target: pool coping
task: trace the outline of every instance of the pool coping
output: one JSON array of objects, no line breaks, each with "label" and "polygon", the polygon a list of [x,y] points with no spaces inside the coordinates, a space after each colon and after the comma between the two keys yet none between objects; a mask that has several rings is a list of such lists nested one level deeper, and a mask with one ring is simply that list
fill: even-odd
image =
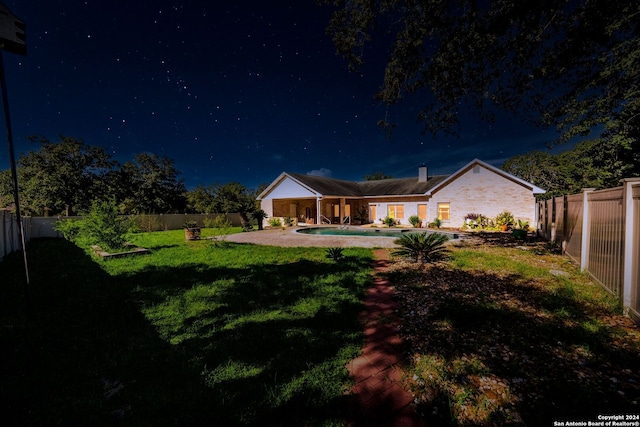
[{"label": "pool coping", "polygon": [[[391,236],[346,236],[324,235],[310,235],[302,233],[298,233],[297,230],[310,227],[316,228],[321,227],[338,227],[336,226],[307,225],[309,226],[298,226],[274,229],[268,229],[257,231],[246,232],[228,235],[225,241],[239,243],[291,247],[353,247],[384,248],[395,248],[400,247],[393,242],[397,239]],[[418,228],[417,227],[416,232],[428,230]],[[404,230],[414,230],[409,227]]]}]

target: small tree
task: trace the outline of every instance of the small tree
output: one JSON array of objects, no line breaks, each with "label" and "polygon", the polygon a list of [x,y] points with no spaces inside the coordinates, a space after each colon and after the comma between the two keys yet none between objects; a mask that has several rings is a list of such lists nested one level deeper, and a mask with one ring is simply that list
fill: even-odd
[{"label": "small tree", "polygon": [[258,229],[259,230],[263,230],[263,220],[267,218],[269,216],[268,215],[265,211],[261,209],[257,209],[255,212],[251,213],[251,217],[252,219],[257,221]]},{"label": "small tree", "polygon": [[101,246],[103,249],[114,252],[124,248],[129,230],[128,224],[119,214],[118,207],[114,201],[96,201],[92,203],[92,208],[83,220],[83,230],[90,242]]},{"label": "small tree", "polygon": [[94,201],[90,210],[82,220],[62,220],[57,223],[55,227],[60,232],[68,239],[80,245],[98,245],[103,249],[110,252],[116,252],[125,248],[129,227],[125,219],[120,216],[116,202],[112,200],[110,201]]},{"label": "small tree", "polygon": [[231,233],[232,223],[227,219],[226,215],[218,215],[211,219],[205,219],[204,221],[206,228],[212,228],[210,237],[214,244],[223,243],[228,235]]}]

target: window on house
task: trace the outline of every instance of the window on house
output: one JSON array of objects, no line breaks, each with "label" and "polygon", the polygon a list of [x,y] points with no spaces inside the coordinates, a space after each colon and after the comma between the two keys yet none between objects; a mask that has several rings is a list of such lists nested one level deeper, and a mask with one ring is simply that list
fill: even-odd
[{"label": "window on house", "polygon": [[395,219],[403,219],[404,217],[404,205],[399,204],[397,205],[388,205],[388,216]]},{"label": "window on house", "polygon": [[369,221],[372,222],[377,220],[377,206],[375,205],[369,205]]},{"label": "window on house", "polygon": [[418,204],[418,216],[420,220],[426,220],[427,218],[427,205],[425,204]]},{"label": "window on house", "polygon": [[438,218],[444,221],[446,221],[450,220],[450,205],[449,201],[444,203],[438,203]]}]

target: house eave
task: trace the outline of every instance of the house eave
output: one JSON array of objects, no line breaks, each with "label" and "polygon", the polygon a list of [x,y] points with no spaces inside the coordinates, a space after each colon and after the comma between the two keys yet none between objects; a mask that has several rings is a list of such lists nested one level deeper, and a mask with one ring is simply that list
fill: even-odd
[{"label": "house eave", "polygon": [[392,197],[395,198],[404,198],[419,197],[423,197],[427,196],[427,193],[419,193],[415,194],[395,194],[373,195],[367,195],[360,197],[364,199],[386,198]]}]

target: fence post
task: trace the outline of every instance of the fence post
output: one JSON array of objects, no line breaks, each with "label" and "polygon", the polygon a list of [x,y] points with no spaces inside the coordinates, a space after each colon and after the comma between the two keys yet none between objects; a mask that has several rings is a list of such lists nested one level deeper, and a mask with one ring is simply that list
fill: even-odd
[{"label": "fence post", "polygon": [[581,255],[580,265],[581,271],[585,271],[588,266],[589,253],[590,241],[590,232],[591,228],[589,211],[588,194],[596,190],[594,188],[584,188],[583,191],[583,207],[582,230]]},{"label": "fence post", "polygon": [[0,240],[0,247],[2,247],[2,250],[3,254],[0,254],[0,259],[1,261],[5,255],[6,257],[7,253],[7,239],[6,218],[6,213],[7,211],[3,209],[0,209],[0,211],[2,214],[2,240]]},{"label": "fence post", "polygon": [[557,233],[556,234],[557,213],[556,200],[554,196],[551,200],[551,226],[550,237],[549,241],[552,243],[556,243],[556,239]]},{"label": "fence post", "polygon": [[563,214],[562,212],[563,217],[562,236],[561,249],[563,254],[566,253],[567,244],[568,228],[568,196],[563,194]]},{"label": "fence post", "polygon": [[637,287],[638,283],[634,284],[634,268],[639,261],[638,259],[640,254],[634,254],[634,249],[638,246],[634,244],[639,232],[634,228],[638,226],[634,222],[633,186],[640,185],[640,178],[628,178],[620,180],[623,184],[624,227],[624,249],[623,272],[623,306],[625,313],[628,313],[631,302],[631,297],[634,285]]}]

